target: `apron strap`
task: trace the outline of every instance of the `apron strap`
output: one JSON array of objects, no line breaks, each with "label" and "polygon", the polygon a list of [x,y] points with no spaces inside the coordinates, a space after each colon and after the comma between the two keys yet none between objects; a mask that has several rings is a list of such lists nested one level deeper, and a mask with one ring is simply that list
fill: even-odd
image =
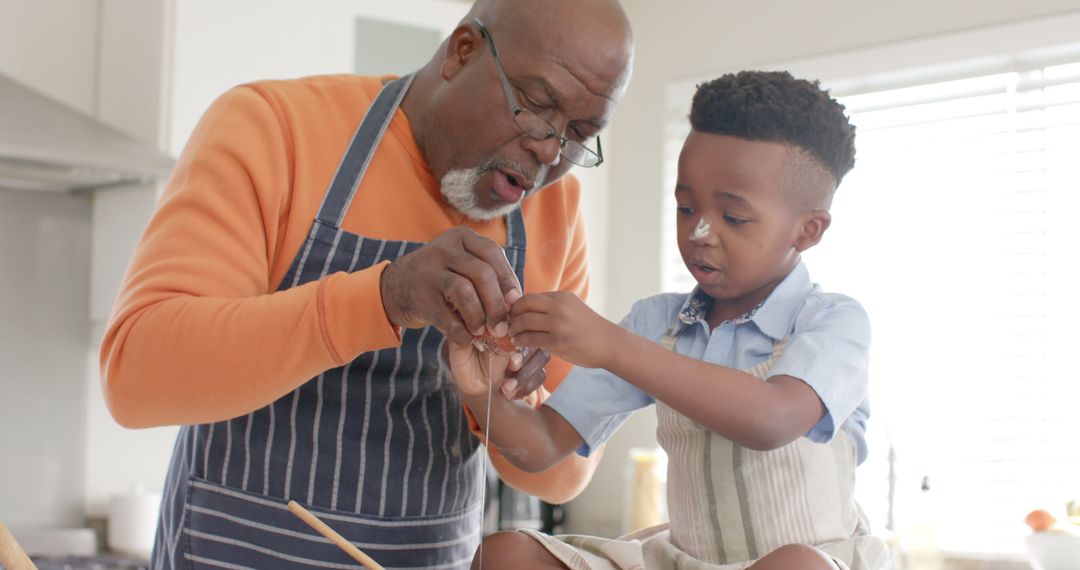
[{"label": "apron strap", "polygon": [[524,289],[525,283],[526,241],[525,225],[521,208],[519,207],[505,215],[506,235],[506,245],[504,249],[508,261],[513,269],[522,288]]},{"label": "apron strap", "polygon": [[660,345],[669,350],[674,351],[677,339],[674,332],[676,328],[673,326],[668,328],[668,329],[664,334],[658,341]]},{"label": "apron strap", "polygon": [[506,214],[505,219],[507,235],[506,248],[520,248],[522,257],[524,256],[526,241],[526,235],[524,219],[522,213],[521,206]]},{"label": "apron strap", "polygon": [[328,190],[319,209],[317,219],[322,223],[338,228],[354,197],[360,182],[370,163],[376,147],[386,130],[412,82],[413,76],[407,75],[386,84],[370,107],[357,130]]}]

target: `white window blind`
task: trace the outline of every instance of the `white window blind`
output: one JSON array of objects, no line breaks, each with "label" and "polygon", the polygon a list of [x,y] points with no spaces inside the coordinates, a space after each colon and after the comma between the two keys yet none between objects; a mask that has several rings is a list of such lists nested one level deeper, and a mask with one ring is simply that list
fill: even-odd
[{"label": "white window blind", "polygon": [[[852,295],[867,307],[873,328],[871,394],[875,426],[890,437],[871,440],[870,464],[886,461],[888,441],[896,448],[894,518],[891,522],[878,474],[886,469],[861,470],[860,496],[879,531],[889,522],[901,540],[917,518],[930,517],[938,546],[947,551],[973,553],[1022,553],[1025,513],[1040,506],[1062,516],[1065,501],[1080,498],[1080,373],[1073,355],[1080,351],[1080,56],[1059,53],[1048,59],[1017,58],[993,71],[965,72],[960,64],[931,81],[910,79],[870,90],[860,81],[834,82],[854,88],[833,90],[857,125],[857,163],[837,192],[832,211],[835,221],[820,245],[803,255],[814,280],[828,290]],[[673,191],[679,147],[689,130],[687,89],[670,102],[666,136],[663,289],[685,292],[694,286],[675,247]],[[931,513],[916,513],[913,506],[926,502]],[[928,476],[930,491],[921,493],[918,484]]]}]

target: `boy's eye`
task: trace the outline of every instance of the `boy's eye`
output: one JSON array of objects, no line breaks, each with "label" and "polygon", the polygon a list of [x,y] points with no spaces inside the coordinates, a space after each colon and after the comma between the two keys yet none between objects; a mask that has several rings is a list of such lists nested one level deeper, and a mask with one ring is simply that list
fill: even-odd
[{"label": "boy's eye", "polygon": [[748,220],[729,215],[724,215],[723,220],[729,224],[734,225],[740,225],[745,224]]},{"label": "boy's eye", "polygon": [[678,214],[683,215],[692,215],[694,212],[694,208],[687,206],[678,206],[677,209]]}]

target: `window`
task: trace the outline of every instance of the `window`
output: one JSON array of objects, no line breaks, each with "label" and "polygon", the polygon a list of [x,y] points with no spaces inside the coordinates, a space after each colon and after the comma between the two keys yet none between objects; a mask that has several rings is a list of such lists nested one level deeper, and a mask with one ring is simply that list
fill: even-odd
[{"label": "window", "polygon": [[[813,278],[827,290],[850,294],[866,306],[873,326],[871,459],[860,470],[859,495],[878,530],[892,527],[900,541],[922,515],[911,505],[928,504],[938,546],[949,553],[1022,553],[1025,513],[1043,507],[1062,518],[1066,501],[1080,498],[1080,375],[1072,359],[1080,340],[1080,56],[1080,45],[1055,45],[942,63],[932,48],[924,65],[844,77],[845,68],[837,69],[823,83],[844,104],[857,128],[857,164],[838,190],[833,209],[834,223],[821,244],[803,255]],[[689,129],[686,118],[693,82],[671,87],[665,168],[667,204],[664,234],[664,290],[689,290],[693,285],[675,246],[673,185],[678,151]],[[895,450],[895,498],[886,505],[883,472],[890,442]],[[1001,49],[989,31],[982,37],[987,51]],[[802,78],[824,77],[780,64]],[[1033,34],[1032,42],[1051,41],[1053,34]],[[859,54],[846,54],[837,63],[856,61]],[[867,53],[874,66],[889,60]],[[920,491],[922,478],[928,477],[929,491]]]}]

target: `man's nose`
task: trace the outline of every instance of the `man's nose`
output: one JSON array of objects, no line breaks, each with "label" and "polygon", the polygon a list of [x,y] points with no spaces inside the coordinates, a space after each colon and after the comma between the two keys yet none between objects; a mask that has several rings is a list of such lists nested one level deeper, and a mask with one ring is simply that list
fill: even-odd
[{"label": "man's nose", "polygon": [[524,142],[525,148],[534,155],[541,164],[548,166],[554,166],[558,165],[561,159],[562,141],[561,137],[556,134],[546,139],[539,140],[526,136]]}]

